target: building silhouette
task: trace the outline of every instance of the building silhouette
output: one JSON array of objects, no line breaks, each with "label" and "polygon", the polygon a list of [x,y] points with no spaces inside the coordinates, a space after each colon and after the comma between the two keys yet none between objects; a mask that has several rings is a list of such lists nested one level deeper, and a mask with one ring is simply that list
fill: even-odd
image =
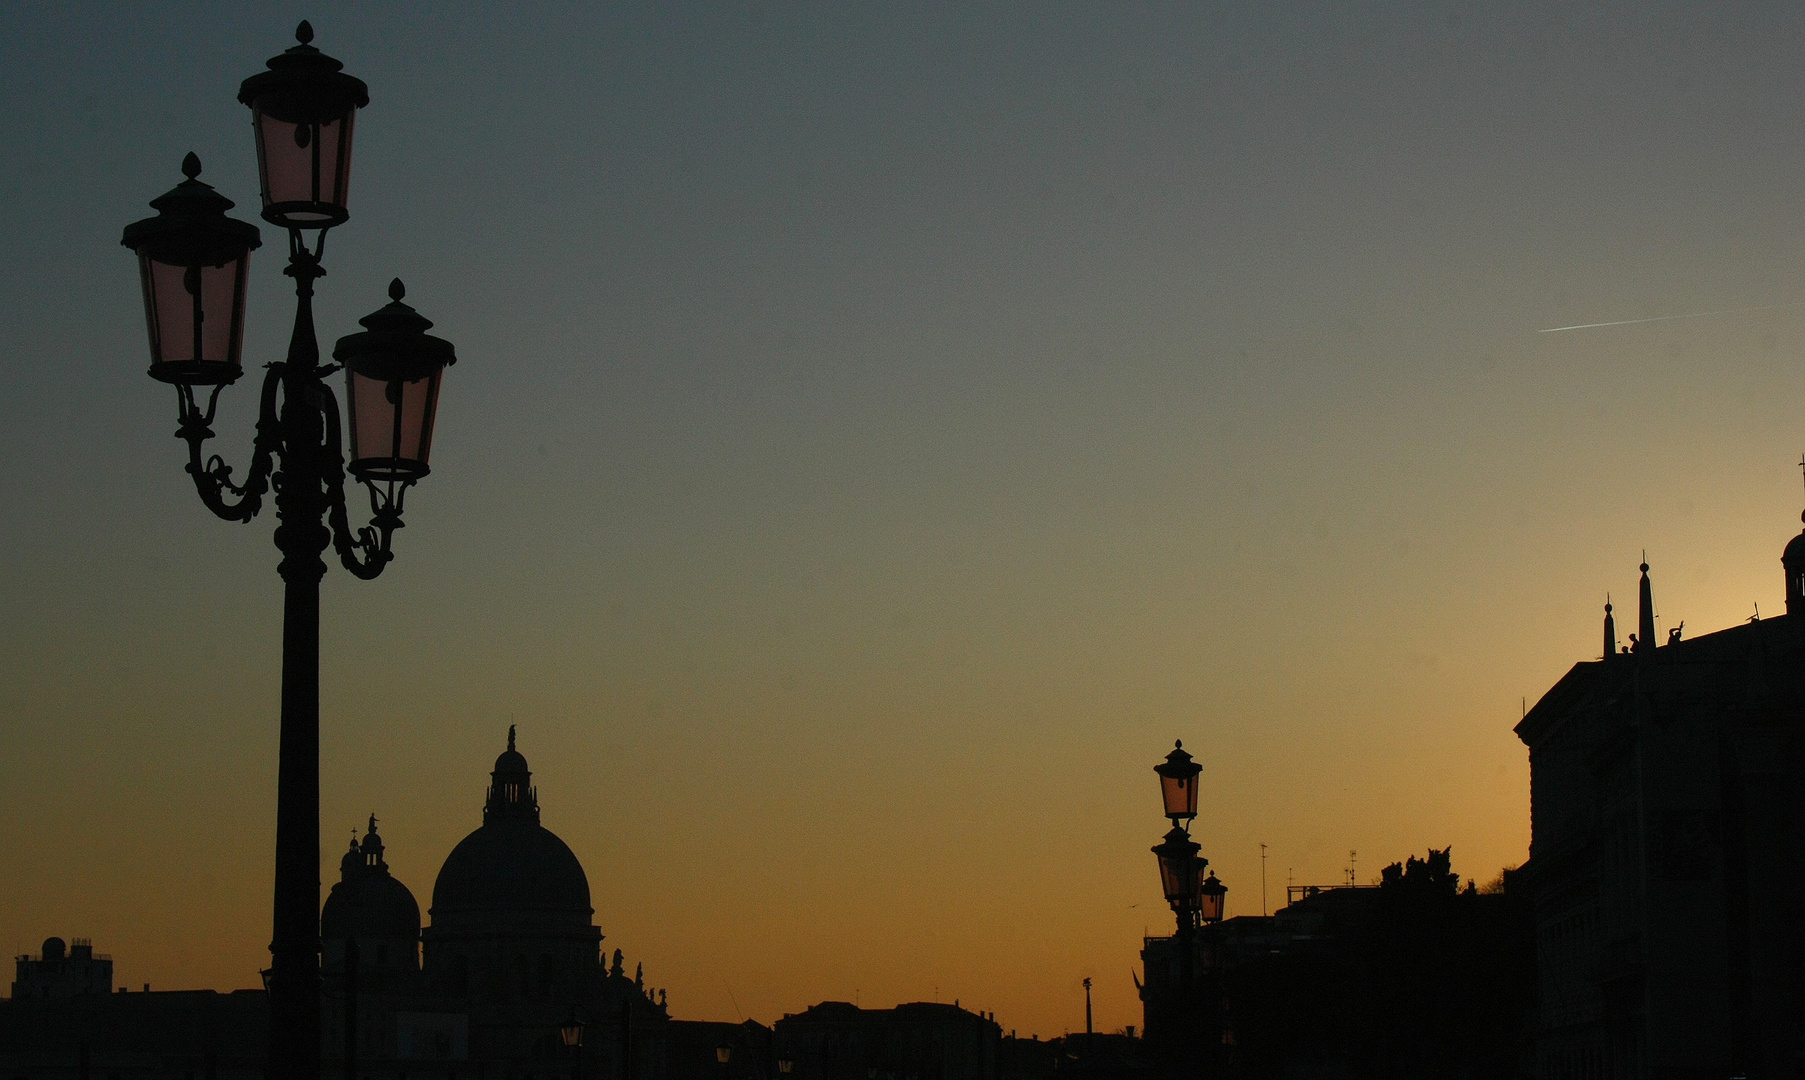
[{"label": "building silhouette", "polygon": [[1459,890],[1446,849],[1386,867],[1379,886],[1298,886],[1287,890],[1290,902],[1271,916],[1240,916],[1198,929],[1187,964],[1181,937],[1146,938],[1143,953],[1144,1056],[1164,1077],[1292,1080],[1300,1077],[1497,1080],[1522,1076],[1523,1048],[1534,1003],[1534,964],[1529,910],[1513,874],[1495,891]]},{"label": "building silhouette", "polygon": [[1576,664],[1526,714],[1515,731],[1530,750],[1532,823],[1531,858],[1521,871],[1533,899],[1539,986],[1533,1050],[1536,1074],[1544,1078],[1799,1076],[1805,1061],[1800,1005],[1805,1001],[1805,833],[1798,803],[1805,772],[1805,532],[1783,551],[1787,613],[1684,640],[1678,625],[1658,644],[1649,566],[1642,564],[1636,634],[1620,650],[1611,605],[1606,604],[1601,658]]},{"label": "building silhouette", "polygon": [[94,954],[90,940],[76,937],[67,947],[63,939],[53,936],[43,942],[39,956],[21,955],[16,958],[16,975],[11,990],[11,998],[61,999],[93,994],[111,993],[113,964],[110,956]]},{"label": "building silhouette", "polygon": [[958,1003],[913,1002],[886,1009],[863,1009],[849,1002],[827,1001],[782,1018],[773,1025],[775,1049],[781,1075],[789,1080],[996,1080],[1001,1030],[993,1017],[963,1009]]},{"label": "building silhouette", "polygon": [[[340,874],[321,910],[323,1048],[326,1072],[339,1076],[354,1059],[357,1076],[462,1078],[583,1076],[608,1080],[667,1080],[666,1034],[670,1023],[663,995],[648,988],[639,969],[629,978],[620,949],[604,961],[585,872],[569,846],[542,825],[531,773],[510,726],[507,747],[495,762],[480,825],[453,849],[439,871],[426,927],[412,891],[390,873],[375,815],[340,860]],[[65,955],[61,939],[51,938],[39,957],[19,957],[12,999],[0,1009],[0,1077],[162,1076],[211,1079],[262,1075],[268,1000],[263,991],[111,993],[112,965],[82,941]],[[575,1017],[585,1028],[581,1047],[565,1047],[559,1030]]]}]

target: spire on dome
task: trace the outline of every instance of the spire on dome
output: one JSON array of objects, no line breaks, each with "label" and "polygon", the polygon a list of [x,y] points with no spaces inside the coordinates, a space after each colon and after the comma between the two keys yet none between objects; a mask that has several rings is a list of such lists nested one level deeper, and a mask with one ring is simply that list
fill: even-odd
[{"label": "spire on dome", "polygon": [[1607,601],[1604,608],[1603,643],[1603,657],[1608,659],[1615,655],[1617,650],[1615,628],[1610,597],[1607,592]]},{"label": "spire on dome", "polygon": [[516,725],[510,724],[508,731],[507,751],[516,751]]},{"label": "spire on dome", "polygon": [[1640,567],[1638,633],[1635,649],[1638,653],[1651,654],[1657,643],[1655,639],[1655,618],[1648,564],[1645,551]]}]

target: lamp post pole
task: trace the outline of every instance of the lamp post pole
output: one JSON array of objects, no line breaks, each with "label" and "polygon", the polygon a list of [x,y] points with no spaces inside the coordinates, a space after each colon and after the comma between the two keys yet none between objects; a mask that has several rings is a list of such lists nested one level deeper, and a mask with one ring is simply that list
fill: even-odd
[{"label": "lamp post pole", "polygon": [[[149,375],[178,389],[178,436],[189,445],[188,471],[204,504],[220,518],[247,523],[260,512],[263,495],[274,486],[284,606],[274,894],[269,972],[269,1076],[278,1080],[317,1080],[320,1074],[319,865],[319,587],[329,543],[346,569],[361,579],[375,578],[388,563],[406,489],[425,475],[440,378],[455,356],[451,344],[423,333],[431,324],[403,303],[399,279],[390,288],[391,303],[361,321],[366,331],[339,339],[332,364],[322,366],[311,307],[327,230],[344,222],[353,121],[368,99],[364,83],[343,73],[341,63],[311,47],[312,28],[303,21],[295,34],[299,42],[242,85],[239,99],[253,110],[265,220],[286,231],[297,302],[286,360],[267,365],[250,467],[241,483],[219,456],[203,456],[220,392],[242,375],[242,332],[248,253],[262,243],[258,228],[225,215],[234,204],[197,179],[202,167],[193,153],[183,161],[184,182],[151,203],[159,214],[128,226],[122,242],[139,255],[152,359]],[[347,472],[368,487],[372,512],[370,525],[351,530],[344,496]],[[337,398],[325,378],[344,370],[348,396],[350,464],[346,465]],[[319,230],[311,250],[303,235]]]}]

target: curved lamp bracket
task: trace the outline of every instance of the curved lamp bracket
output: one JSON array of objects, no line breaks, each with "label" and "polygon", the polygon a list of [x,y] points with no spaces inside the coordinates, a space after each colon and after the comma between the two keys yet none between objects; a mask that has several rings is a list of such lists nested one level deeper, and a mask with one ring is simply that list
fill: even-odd
[{"label": "curved lamp bracket", "polygon": [[391,542],[393,533],[403,526],[402,516],[404,495],[412,480],[390,480],[381,485],[370,479],[362,480],[369,491],[372,515],[370,524],[353,531],[349,525],[345,494],[345,474],[341,436],[339,406],[333,389],[322,382],[319,387],[326,430],[323,470],[331,500],[328,515],[334,547],[345,569],[360,579],[368,580],[377,577],[392,558]]},{"label": "curved lamp bracket", "polygon": [[[285,365],[270,364],[263,385],[251,465],[242,485],[232,482],[233,469],[217,454],[203,458],[202,445],[215,434],[211,427],[222,385],[212,386],[204,409],[198,404],[193,385],[177,385],[179,428],[175,435],[189,444],[189,461],[185,470],[193,477],[198,494],[205,505],[221,519],[248,523],[260,512],[262,495],[268,491],[275,453],[280,443],[280,426],[276,405],[276,395]],[[237,498],[228,501],[227,493]]]}]

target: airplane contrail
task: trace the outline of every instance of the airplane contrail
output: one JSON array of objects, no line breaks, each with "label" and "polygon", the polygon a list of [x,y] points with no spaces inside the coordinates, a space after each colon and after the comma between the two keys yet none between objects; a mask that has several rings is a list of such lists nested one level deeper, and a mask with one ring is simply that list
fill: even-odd
[{"label": "airplane contrail", "polygon": [[1761,305],[1731,309],[1722,309],[1704,312],[1668,315],[1653,317],[1572,325],[1538,330],[1537,333],[1549,333],[1583,329],[1611,327],[1739,313],[1797,306],[1798,302]]}]

